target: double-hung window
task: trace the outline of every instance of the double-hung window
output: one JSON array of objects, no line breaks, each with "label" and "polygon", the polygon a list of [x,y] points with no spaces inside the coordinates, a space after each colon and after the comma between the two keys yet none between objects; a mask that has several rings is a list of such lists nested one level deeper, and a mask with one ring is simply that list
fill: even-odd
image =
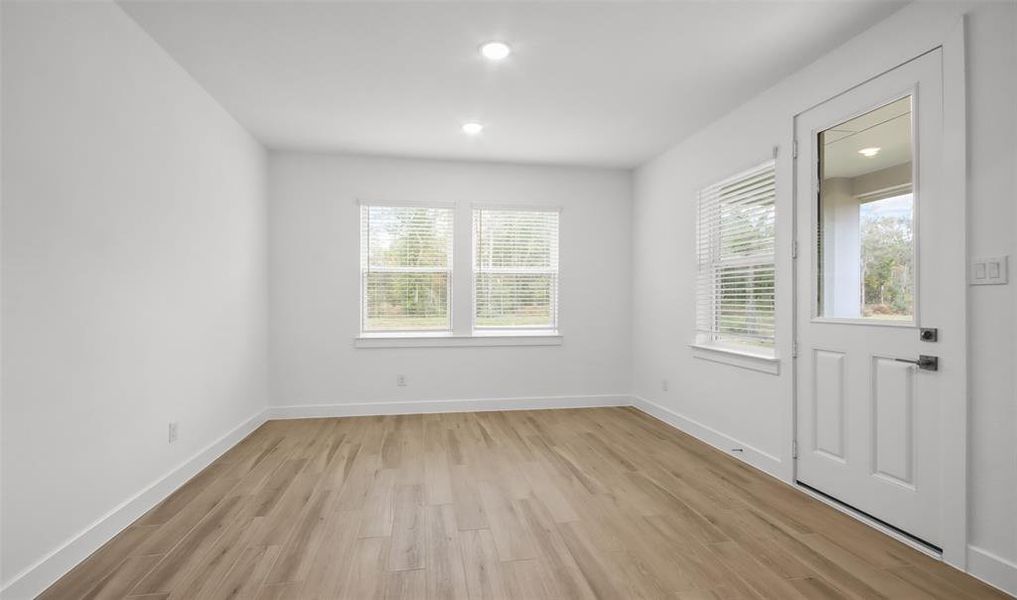
[{"label": "double-hung window", "polygon": [[773,160],[704,189],[699,193],[697,249],[697,344],[725,347],[767,355],[773,355],[775,328],[775,261],[774,257],[775,231],[775,172]]},{"label": "double-hung window", "polygon": [[361,247],[361,331],[365,333],[392,332],[450,332],[452,328],[451,309],[453,255],[454,208],[446,207],[360,205]]},{"label": "double-hung window", "polygon": [[355,343],[359,347],[386,347],[486,345],[561,345],[558,324],[559,285],[558,256],[559,211],[555,209],[536,209],[427,205],[360,204],[360,335]]},{"label": "double-hung window", "polygon": [[515,331],[524,330],[554,332],[558,329],[558,246],[559,212],[555,210],[516,210],[475,208],[473,212],[474,286],[474,332]]}]

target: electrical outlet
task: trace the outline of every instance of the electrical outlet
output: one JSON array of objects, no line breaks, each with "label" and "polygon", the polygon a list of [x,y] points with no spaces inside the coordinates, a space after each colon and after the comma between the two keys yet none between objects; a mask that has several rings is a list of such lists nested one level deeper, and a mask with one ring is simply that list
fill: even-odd
[{"label": "electrical outlet", "polygon": [[177,441],[178,437],[178,422],[170,422],[168,429],[168,442],[173,443]]},{"label": "electrical outlet", "polygon": [[396,385],[399,387],[404,387],[407,385],[405,376],[401,374],[400,374],[396,376]]},{"label": "electrical outlet", "polygon": [[662,378],[661,383],[661,387],[662,391],[666,391],[665,392],[669,390],[669,384],[667,380]]}]

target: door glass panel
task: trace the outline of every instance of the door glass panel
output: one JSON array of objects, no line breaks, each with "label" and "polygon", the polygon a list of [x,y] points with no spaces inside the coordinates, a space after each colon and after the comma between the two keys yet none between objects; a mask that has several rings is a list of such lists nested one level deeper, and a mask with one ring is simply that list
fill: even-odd
[{"label": "door glass panel", "polygon": [[817,138],[819,187],[817,202],[817,315],[824,317],[909,322],[914,322],[915,267],[914,220],[916,199],[913,190],[912,98],[908,96],[820,132]]}]

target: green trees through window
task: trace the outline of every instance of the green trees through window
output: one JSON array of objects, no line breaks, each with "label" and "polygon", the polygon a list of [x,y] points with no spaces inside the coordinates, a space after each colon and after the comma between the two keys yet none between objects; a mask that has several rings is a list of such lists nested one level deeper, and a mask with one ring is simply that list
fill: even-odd
[{"label": "green trees through window", "polygon": [[862,317],[872,317],[910,319],[913,313],[913,222],[912,209],[913,197],[910,193],[861,204],[860,209],[861,259],[863,294]]},{"label": "green trees through window", "polygon": [[770,162],[700,191],[699,204],[697,254],[698,269],[697,310],[697,342],[772,348],[775,334],[774,309],[775,178],[774,163]]},{"label": "green trees through window", "polygon": [[362,331],[379,331],[451,330],[450,302],[452,261],[453,210],[449,208],[434,208],[361,206]]},{"label": "green trees through window", "polygon": [[557,329],[558,262],[558,212],[476,209],[473,213],[475,329]]},{"label": "green trees through window", "polygon": [[[361,332],[387,332],[452,331],[451,305],[453,278],[454,208],[365,205],[361,207]],[[474,209],[473,214],[473,276],[474,330],[514,329],[556,330],[558,315],[558,212],[545,210],[508,210]],[[465,277],[456,277],[457,285],[470,285],[468,272]],[[460,233],[469,235],[468,229]]]}]

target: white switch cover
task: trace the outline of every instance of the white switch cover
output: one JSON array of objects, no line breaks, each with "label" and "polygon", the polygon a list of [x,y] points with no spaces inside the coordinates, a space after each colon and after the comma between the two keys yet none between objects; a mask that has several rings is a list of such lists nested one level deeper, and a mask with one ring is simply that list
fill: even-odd
[{"label": "white switch cover", "polygon": [[1000,285],[1008,283],[1008,256],[999,256],[995,257],[976,258],[971,260],[969,282],[972,285]]}]

